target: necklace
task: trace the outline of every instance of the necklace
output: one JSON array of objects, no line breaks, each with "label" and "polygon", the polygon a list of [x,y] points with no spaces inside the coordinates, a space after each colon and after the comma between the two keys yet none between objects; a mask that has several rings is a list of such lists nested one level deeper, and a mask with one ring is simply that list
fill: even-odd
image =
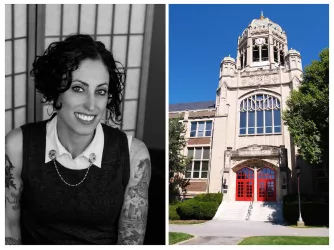
[{"label": "necklace", "polygon": [[53,160],[54,165],[57,172],[57,173],[62,181],[67,185],[73,187],[75,187],[81,184],[86,178],[90,168],[95,160],[96,159],[96,155],[93,153],[90,154],[89,160],[90,164],[89,167],[88,167],[84,177],[83,178],[79,183],[75,184],[71,184],[65,181],[61,174],[59,172],[56,162],[56,151],[54,150],[50,150],[49,155],[50,159]]}]

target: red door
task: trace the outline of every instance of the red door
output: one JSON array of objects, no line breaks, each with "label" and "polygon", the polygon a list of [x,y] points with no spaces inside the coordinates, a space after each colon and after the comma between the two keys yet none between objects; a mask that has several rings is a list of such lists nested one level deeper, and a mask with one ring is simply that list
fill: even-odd
[{"label": "red door", "polygon": [[260,201],[276,201],[276,174],[274,170],[265,167],[258,171],[257,184],[258,191],[257,193],[258,195],[257,200]]},{"label": "red door", "polygon": [[254,190],[254,171],[251,169],[247,168],[243,168],[238,171],[237,170],[236,187],[236,200],[239,201],[251,201],[253,196]]}]

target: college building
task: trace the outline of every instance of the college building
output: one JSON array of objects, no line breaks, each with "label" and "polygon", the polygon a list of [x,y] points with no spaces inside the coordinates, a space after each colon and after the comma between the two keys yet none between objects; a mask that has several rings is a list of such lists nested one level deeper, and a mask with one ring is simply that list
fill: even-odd
[{"label": "college building", "polygon": [[286,101],[291,91],[298,88],[302,79],[302,59],[300,54],[297,50],[288,48],[288,36],[281,26],[275,23],[261,13],[260,18],[252,20],[238,38],[236,60],[228,55],[220,62],[219,80],[216,92],[216,99],[212,101],[174,104],[169,105],[169,118],[179,118],[186,127],[185,137],[188,145],[184,148],[184,154],[193,159],[187,168],[185,177],[190,179],[190,183],[186,188],[185,196],[189,198],[200,193],[224,193],[223,200],[227,202],[245,201],[281,203],[284,195],[297,191],[296,169],[297,164],[301,169],[301,176],[300,180],[301,192],[306,193],[317,192],[321,184],[321,178],[325,178],[323,173],[324,169],[314,169],[307,165],[297,154],[297,149],[289,132],[282,119],[282,112],[287,108]]}]

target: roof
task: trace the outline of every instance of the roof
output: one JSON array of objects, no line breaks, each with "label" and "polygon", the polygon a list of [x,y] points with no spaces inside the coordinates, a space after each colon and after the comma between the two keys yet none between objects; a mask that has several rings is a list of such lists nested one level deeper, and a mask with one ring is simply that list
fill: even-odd
[{"label": "roof", "polygon": [[205,101],[203,102],[194,102],[186,103],[170,104],[169,107],[169,112],[182,111],[189,110],[193,110],[210,109],[214,109],[215,107],[215,101]]}]

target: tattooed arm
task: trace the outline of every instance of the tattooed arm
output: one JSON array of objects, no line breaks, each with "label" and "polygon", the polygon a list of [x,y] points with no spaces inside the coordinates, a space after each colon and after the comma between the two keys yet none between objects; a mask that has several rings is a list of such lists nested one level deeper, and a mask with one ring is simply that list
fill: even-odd
[{"label": "tattooed arm", "polygon": [[118,236],[118,245],[134,245],[143,244],[145,234],[148,208],[148,190],[151,173],[151,167],[149,153],[144,143],[134,138],[133,138],[130,151],[130,178],[125,192],[123,204],[119,221]]},{"label": "tattooed arm", "polygon": [[23,188],[21,177],[22,163],[22,132],[20,128],[18,128],[8,133],[6,137],[5,160],[5,245],[16,245],[21,244],[20,214],[20,198]]}]

